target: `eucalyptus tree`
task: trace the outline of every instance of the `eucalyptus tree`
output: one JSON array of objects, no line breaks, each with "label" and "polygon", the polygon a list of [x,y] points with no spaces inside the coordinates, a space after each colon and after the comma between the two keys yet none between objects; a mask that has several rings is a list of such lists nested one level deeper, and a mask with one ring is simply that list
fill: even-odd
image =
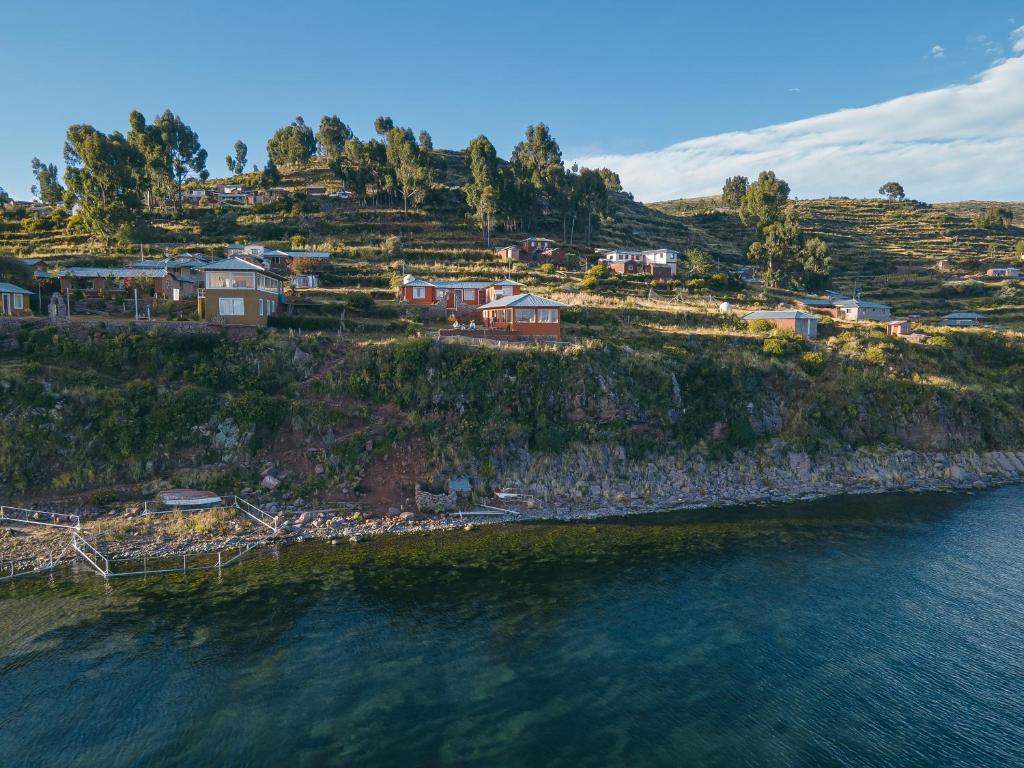
[{"label": "eucalyptus tree", "polygon": [[32,171],[36,181],[31,190],[32,194],[38,198],[42,203],[49,205],[59,205],[63,200],[65,191],[59,180],[59,173],[56,165],[51,163],[44,163],[37,158],[33,158],[31,164]]},{"label": "eucalyptus tree", "polygon": [[115,239],[127,240],[141,212],[140,190],[144,187],[144,162],[140,151],[118,131],[108,135],[87,124],[76,124],[68,127],[64,147],[66,202],[75,205],[82,226],[108,243]]},{"label": "eucalyptus tree", "polygon": [[471,179],[464,189],[467,201],[483,233],[486,245],[490,247],[494,215],[499,211],[500,201],[500,180],[498,158],[494,146],[483,134],[471,141],[467,150]]},{"label": "eucalyptus tree", "polygon": [[298,116],[291,124],[278,129],[267,143],[267,153],[276,165],[300,165],[305,163],[315,154],[317,141],[312,129],[306,125],[302,117]]},{"label": "eucalyptus tree", "polygon": [[234,143],[234,155],[227,155],[225,159],[226,165],[229,172],[234,175],[240,175],[243,173],[247,163],[247,145],[240,139]]},{"label": "eucalyptus tree", "polygon": [[339,119],[338,115],[328,116],[324,115],[321,119],[319,130],[316,134],[316,138],[320,153],[330,161],[342,156],[346,142],[352,139],[354,135],[350,127]]}]

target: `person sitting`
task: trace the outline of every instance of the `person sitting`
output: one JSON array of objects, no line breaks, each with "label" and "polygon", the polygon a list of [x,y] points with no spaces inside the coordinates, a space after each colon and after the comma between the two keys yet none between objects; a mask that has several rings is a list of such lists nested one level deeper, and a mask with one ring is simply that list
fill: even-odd
[{"label": "person sitting", "polygon": [[476,325],[475,320],[471,320],[469,326],[469,330],[471,331],[475,331],[476,329]]}]

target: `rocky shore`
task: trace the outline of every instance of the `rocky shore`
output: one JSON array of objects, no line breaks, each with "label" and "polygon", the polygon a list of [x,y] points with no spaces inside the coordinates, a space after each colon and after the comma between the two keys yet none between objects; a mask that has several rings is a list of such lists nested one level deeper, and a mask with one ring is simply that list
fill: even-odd
[{"label": "rocky shore", "polygon": [[[504,487],[515,489],[520,498],[492,502],[510,514],[436,514],[393,509],[366,515],[351,504],[316,510],[265,500],[265,509],[278,517],[280,529],[275,533],[239,515],[214,534],[167,535],[131,527],[139,515],[128,509],[84,520],[85,536],[93,538],[109,557],[154,559],[230,550],[248,546],[322,539],[339,545],[357,543],[372,536],[464,528],[479,524],[545,520],[589,519],[681,509],[806,500],[849,494],[979,489],[1024,481],[1024,452],[1007,451],[940,453],[879,449],[867,449],[816,457],[775,447],[717,462],[701,456],[667,456],[651,462],[629,462],[621,450],[593,448],[526,461],[518,471],[505,472],[499,479]],[[0,560],[22,569],[45,561],[57,551],[66,563],[75,558],[66,546],[67,532],[48,530],[5,534],[0,540]]]}]

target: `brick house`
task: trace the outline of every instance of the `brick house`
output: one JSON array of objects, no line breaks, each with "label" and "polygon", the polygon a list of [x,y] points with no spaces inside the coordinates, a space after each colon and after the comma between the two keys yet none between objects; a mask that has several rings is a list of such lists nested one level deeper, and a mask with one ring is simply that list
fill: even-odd
[{"label": "brick house", "polygon": [[568,305],[530,293],[518,293],[513,295],[507,295],[483,305],[480,309],[483,319],[484,328],[511,332],[518,336],[559,339],[561,334],[561,310]]},{"label": "brick house", "polygon": [[426,281],[407,274],[399,288],[401,301],[412,306],[436,310],[439,314],[452,315],[476,315],[483,305],[505,296],[519,294],[523,286],[517,281],[506,279],[479,281]]}]

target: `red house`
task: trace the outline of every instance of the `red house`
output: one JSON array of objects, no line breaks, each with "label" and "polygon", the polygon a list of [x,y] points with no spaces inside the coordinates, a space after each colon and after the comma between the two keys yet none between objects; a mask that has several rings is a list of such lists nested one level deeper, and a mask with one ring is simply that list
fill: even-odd
[{"label": "red house", "polygon": [[509,279],[478,281],[426,281],[407,275],[400,287],[402,301],[410,305],[443,310],[445,314],[475,313],[481,306],[506,296],[516,295],[521,292],[522,284]]},{"label": "red house", "polygon": [[480,308],[485,329],[491,329],[508,331],[521,336],[555,338],[560,338],[560,311],[568,305],[530,293],[519,293],[514,295],[508,295],[484,305]]}]

